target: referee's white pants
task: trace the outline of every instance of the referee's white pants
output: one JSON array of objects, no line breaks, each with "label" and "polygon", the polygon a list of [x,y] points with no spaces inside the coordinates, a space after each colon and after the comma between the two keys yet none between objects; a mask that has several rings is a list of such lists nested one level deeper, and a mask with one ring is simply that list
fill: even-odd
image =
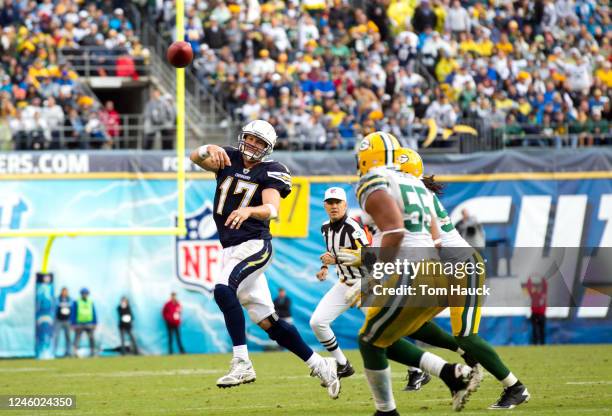
[{"label": "referee's white pants", "polygon": [[332,351],[338,348],[337,340],[330,326],[335,319],[351,307],[345,300],[345,294],[350,287],[338,280],[334,285],[323,297],[318,304],[310,319],[310,325],[315,335],[319,341],[328,351]]}]

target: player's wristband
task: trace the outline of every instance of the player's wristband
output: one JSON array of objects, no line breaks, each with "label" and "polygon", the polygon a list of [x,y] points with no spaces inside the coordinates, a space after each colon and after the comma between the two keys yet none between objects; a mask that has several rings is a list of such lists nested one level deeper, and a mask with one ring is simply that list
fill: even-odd
[{"label": "player's wristband", "polygon": [[442,242],[441,238],[437,238],[439,239],[435,239],[433,242],[435,246],[436,245],[443,243]]},{"label": "player's wristband", "polygon": [[321,266],[321,269],[328,269],[328,265],[325,264]]},{"label": "player's wristband", "polygon": [[381,236],[384,236],[388,234],[400,233],[405,233],[406,230],[403,228],[398,228],[396,229],[395,229],[384,231],[381,232]]},{"label": "player's wristband", "polygon": [[198,148],[198,155],[203,159],[205,159],[210,156],[208,151],[209,145],[203,145]]},{"label": "player's wristband", "polygon": [[278,212],[274,205],[270,204],[263,204],[268,207],[270,211],[270,215],[269,215],[268,219],[274,219],[278,217]]}]

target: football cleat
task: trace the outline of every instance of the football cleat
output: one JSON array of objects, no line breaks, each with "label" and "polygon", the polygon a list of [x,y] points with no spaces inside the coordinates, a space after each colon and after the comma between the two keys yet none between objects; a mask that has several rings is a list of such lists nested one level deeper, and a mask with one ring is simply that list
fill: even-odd
[{"label": "football cleat", "polygon": [[496,410],[501,410],[512,409],[521,404],[529,401],[530,395],[526,387],[522,383],[518,382],[513,385],[513,386],[505,388],[497,402],[488,407],[489,409]]},{"label": "football cleat", "polygon": [[419,370],[415,370],[409,369],[406,377],[407,383],[403,391],[417,391],[431,380],[431,376],[426,372]]},{"label": "football cleat", "polygon": [[312,370],[310,375],[313,377],[318,377],[321,381],[321,385],[327,388],[328,394],[332,399],[338,399],[341,387],[337,371],[337,361],[333,358],[323,358],[318,366]]},{"label": "football cleat", "polygon": [[452,407],[454,411],[461,411],[465,406],[471,394],[479,387],[479,383],[476,378],[478,376],[473,372],[471,367],[459,364],[452,364],[453,367],[451,375],[443,378],[443,380],[450,390],[452,397]]},{"label": "football cleat", "polygon": [[467,387],[473,392],[477,391],[481,382],[483,381],[484,377],[484,370],[482,366],[482,365],[478,364],[478,363],[473,366],[471,366],[473,375],[470,380],[470,386]]},{"label": "football cleat", "polygon": [[251,362],[234,357],[231,361],[230,369],[228,373],[217,380],[217,386],[221,388],[228,388],[240,385],[240,384],[253,383],[256,379],[256,374]]},{"label": "football cleat", "polygon": [[352,376],[355,372],[355,371],[348,360],[344,365],[337,365],[337,374],[339,379],[348,377]]}]

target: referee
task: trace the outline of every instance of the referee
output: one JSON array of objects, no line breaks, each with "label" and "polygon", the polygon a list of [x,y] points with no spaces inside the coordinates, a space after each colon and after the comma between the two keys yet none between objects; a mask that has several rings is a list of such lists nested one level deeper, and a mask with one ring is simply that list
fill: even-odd
[{"label": "referee", "polygon": [[345,293],[356,281],[368,272],[364,267],[354,267],[336,264],[336,257],[341,248],[356,249],[369,245],[366,233],[360,224],[347,216],[346,192],[341,188],[333,187],[326,190],[324,198],[324,207],[330,219],[322,225],[321,230],[326,246],[326,252],[321,256],[322,266],[316,276],[318,280],[323,281],[328,277],[328,266],[334,263],[339,279],[323,297],[317,306],[310,320],[310,325],[320,343],[331,353],[338,363],[338,377],[348,377],[354,374],[354,370],[339,347],[337,340],[330,326],[333,321],[352,306],[345,299]]}]

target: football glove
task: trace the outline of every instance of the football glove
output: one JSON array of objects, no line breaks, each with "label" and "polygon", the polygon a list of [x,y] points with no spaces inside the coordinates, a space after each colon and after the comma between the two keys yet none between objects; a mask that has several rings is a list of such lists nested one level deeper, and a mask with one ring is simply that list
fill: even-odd
[{"label": "football glove", "polygon": [[361,307],[361,279],[356,279],[356,281],[353,285],[349,287],[344,296],[345,302],[352,307]]},{"label": "football glove", "polygon": [[355,249],[341,248],[336,256],[337,263],[342,265],[349,266],[357,267],[361,266],[361,249]]}]

